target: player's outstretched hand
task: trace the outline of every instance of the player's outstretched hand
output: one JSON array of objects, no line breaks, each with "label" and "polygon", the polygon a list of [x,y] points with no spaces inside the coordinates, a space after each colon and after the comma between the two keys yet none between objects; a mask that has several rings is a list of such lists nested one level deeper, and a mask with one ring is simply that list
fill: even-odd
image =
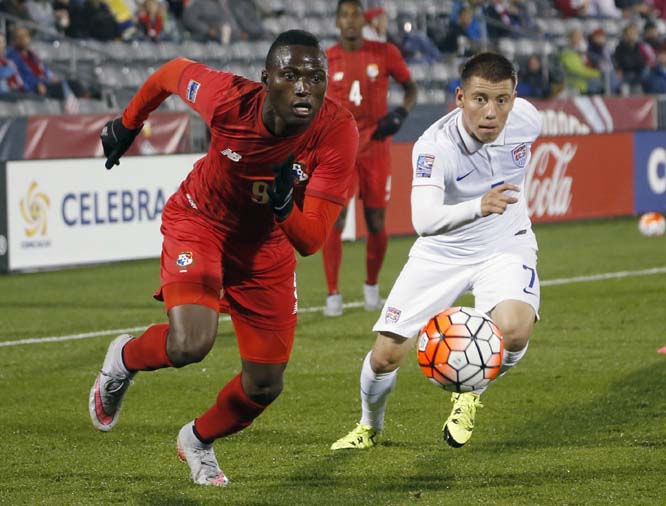
[{"label": "player's outstretched hand", "polygon": [[128,129],[123,125],[120,116],[106,123],[102,131],[100,136],[103,147],[104,154],[107,158],[105,164],[106,170],[110,169],[115,165],[119,165],[119,159],[125,153],[141,130],[141,127],[132,130]]},{"label": "player's outstretched hand", "polygon": [[294,181],[292,169],[295,158],[291,153],[285,161],[273,166],[274,180],[267,191],[273,212],[279,221],[285,221],[293,209],[293,191]]},{"label": "player's outstretched hand", "polygon": [[517,186],[512,184],[504,183],[493,188],[482,197],[481,206],[482,216],[487,216],[491,214],[503,214],[509,204],[517,203],[518,199],[505,193],[505,192],[510,191],[519,192],[520,188]]},{"label": "player's outstretched hand", "polygon": [[400,106],[386,115],[379,119],[376,130],[373,134],[372,138],[376,140],[384,139],[385,137],[393,135],[398,132],[409,112],[405,108]]}]

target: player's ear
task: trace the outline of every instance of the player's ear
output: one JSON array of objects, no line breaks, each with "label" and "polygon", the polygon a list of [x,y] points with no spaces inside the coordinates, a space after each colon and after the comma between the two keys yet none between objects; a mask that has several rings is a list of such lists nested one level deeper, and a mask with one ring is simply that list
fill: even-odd
[{"label": "player's ear", "polygon": [[462,108],[463,106],[463,93],[462,86],[456,87],[455,94],[456,106]]},{"label": "player's ear", "polygon": [[268,74],[266,69],[263,69],[261,73],[261,82],[264,87],[264,88],[268,88]]}]

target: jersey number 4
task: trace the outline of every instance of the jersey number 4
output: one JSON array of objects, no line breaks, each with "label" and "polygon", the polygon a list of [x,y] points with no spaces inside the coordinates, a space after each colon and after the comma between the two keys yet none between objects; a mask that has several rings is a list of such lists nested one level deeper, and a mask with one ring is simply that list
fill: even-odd
[{"label": "jersey number 4", "polygon": [[361,94],[360,84],[359,80],[354,80],[351,85],[349,95],[349,101],[356,105],[358,107],[362,103],[363,97]]}]

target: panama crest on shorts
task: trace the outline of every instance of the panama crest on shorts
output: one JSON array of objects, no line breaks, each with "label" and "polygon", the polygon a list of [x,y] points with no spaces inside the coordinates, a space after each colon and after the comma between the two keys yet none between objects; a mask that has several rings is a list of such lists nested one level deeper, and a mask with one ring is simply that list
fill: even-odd
[{"label": "panama crest on shorts", "polygon": [[186,272],[186,267],[192,264],[194,261],[192,252],[188,251],[184,252],[181,252],[178,256],[176,260],[176,264],[181,268],[181,272]]}]

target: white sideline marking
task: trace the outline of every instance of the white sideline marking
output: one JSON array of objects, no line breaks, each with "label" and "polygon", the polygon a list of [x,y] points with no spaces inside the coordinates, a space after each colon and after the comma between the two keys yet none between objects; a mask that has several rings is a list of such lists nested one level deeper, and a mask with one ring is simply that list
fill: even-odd
[{"label": "white sideline marking", "polygon": [[[113,329],[91,332],[70,335],[23,339],[19,340],[0,342],[0,347],[6,347],[23,345],[84,339],[114,334],[119,334],[137,332],[145,330],[148,326],[141,326],[131,328]],[[666,267],[660,267],[635,271],[623,271],[584,276],[580,276],[568,278],[562,278],[542,281],[540,286],[551,286],[584,282],[598,281],[612,279],[636,276],[645,276],[662,274],[666,274]],[[322,306],[314,307],[300,308],[298,313],[306,313],[319,312],[323,310]],[[343,304],[343,308],[354,308],[363,306],[363,302],[357,301]],[[230,316],[220,316],[220,321],[230,321]]]}]

